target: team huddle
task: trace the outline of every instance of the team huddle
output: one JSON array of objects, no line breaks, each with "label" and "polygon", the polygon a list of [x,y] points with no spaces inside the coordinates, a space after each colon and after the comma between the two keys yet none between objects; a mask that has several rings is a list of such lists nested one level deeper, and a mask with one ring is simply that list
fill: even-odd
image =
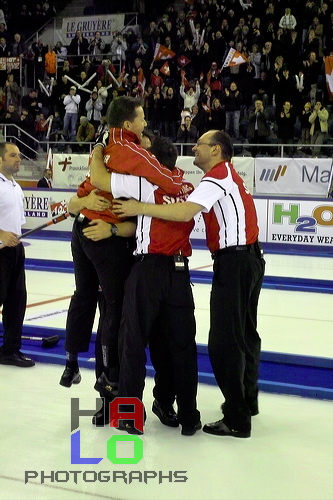
[{"label": "team huddle", "polygon": [[[194,302],[191,288],[188,259],[192,252],[189,237],[194,225],[193,216],[202,211],[206,227],[207,245],[214,260],[214,274],[211,298],[211,320],[208,343],[209,353],[215,377],[225,399],[222,407],[223,419],[203,426],[205,432],[222,436],[249,437],[251,433],[251,417],[258,413],[258,375],[260,348],[260,338],[257,331],[257,306],[264,273],[264,261],[258,241],[257,217],[252,197],[231,164],[232,144],[229,135],[217,130],[205,132],[193,148],[195,155],[194,164],[203,170],[204,176],[197,189],[183,179],[183,172],[176,167],[177,149],[167,138],[152,136],[144,131],[146,124],[141,100],[123,96],[112,102],[106,115],[110,131],[95,147],[90,162],[90,173],[69,203],[69,210],[75,217],[72,241],[76,288],[69,307],[66,329],[66,366],[59,383],[67,388],[81,380],[77,354],[88,350],[97,305],[100,313],[96,343],[96,389],[102,398],[103,406],[92,418],[93,425],[102,426],[110,423],[110,403],[117,397],[135,397],[142,401],[146,371],[146,357],[145,348],[149,345],[151,359],[156,372],[152,410],[164,425],[181,428],[182,435],[194,435],[202,426],[196,400],[198,379]],[[118,428],[132,434],[142,433],[131,419],[120,420]],[[166,195],[175,202],[164,204]]]},{"label": "team huddle", "polygon": [[[94,148],[90,163],[90,173],[70,201],[68,209],[75,217],[71,241],[76,288],[70,303],[66,325],[66,365],[60,380],[62,386],[69,387],[82,381],[77,359],[79,352],[88,352],[97,306],[100,310],[96,343],[96,388],[102,399],[102,407],[92,418],[93,425],[102,426],[110,423],[110,403],[117,397],[143,399],[147,344],[156,374],[152,410],[164,425],[181,428],[181,435],[194,435],[202,426],[197,403],[198,376],[194,303],[191,287],[188,259],[192,251],[189,237],[194,225],[193,216],[202,211],[206,229],[207,245],[214,261],[208,350],[215,378],[225,400],[221,407],[223,418],[203,426],[203,431],[214,435],[246,438],[251,436],[251,417],[258,414],[258,373],[261,341],[257,331],[257,306],[263,279],[265,264],[258,240],[257,215],[252,197],[231,163],[233,148],[229,135],[219,130],[211,130],[203,134],[193,148],[194,162],[205,174],[196,190],[183,177],[183,172],[176,167],[177,150],[169,139],[156,137],[144,130],[146,123],[141,101],[131,97],[121,97],[112,101],[107,113],[109,131]],[[13,177],[20,168],[20,151],[13,143],[2,143],[0,149],[0,298],[4,326],[3,344],[0,351],[0,364],[30,367],[36,363],[20,351],[23,320],[26,306],[26,290],[24,268],[24,249],[19,236],[24,223],[23,192]],[[127,415],[118,422],[118,428],[132,434],[142,434],[131,414],[133,408],[119,404],[119,411]]]}]

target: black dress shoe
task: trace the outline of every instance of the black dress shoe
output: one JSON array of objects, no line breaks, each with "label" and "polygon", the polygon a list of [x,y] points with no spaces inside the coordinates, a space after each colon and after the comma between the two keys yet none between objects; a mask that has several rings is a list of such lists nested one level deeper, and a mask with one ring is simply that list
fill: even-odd
[{"label": "black dress shoe", "polygon": [[[259,414],[259,412],[258,405],[254,405],[256,406],[250,406],[250,408],[251,416],[255,416]],[[221,409],[224,414],[225,405],[225,402],[221,404]]]},{"label": "black dress shoe", "polygon": [[125,431],[129,434],[140,435],[144,434],[142,433],[144,432],[134,427],[134,425],[132,422],[132,421],[121,420],[119,423],[118,427],[116,429],[121,431]]},{"label": "black dress shoe", "polygon": [[100,393],[101,397],[109,398],[111,401],[117,397],[118,393],[118,385],[110,382],[106,376],[104,372],[102,374],[97,380],[94,386],[94,389]]},{"label": "black dress shoe", "polygon": [[102,427],[110,423],[110,409],[109,405],[111,401],[106,399],[107,398],[103,398],[102,401],[102,405],[101,409],[94,414],[92,418],[92,424],[96,426],[97,427]]},{"label": "black dress shoe", "polygon": [[35,362],[31,359],[22,354],[19,350],[18,352],[12,354],[6,355],[5,355],[1,353],[0,358],[0,364],[7,365],[11,365],[19,367],[31,367],[35,365]]},{"label": "black dress shoe", "polygon": [[246,438],[250,437],[251,433],[251,431],[250,430],[244,431],[239,430],[231,429],[222,421],[224,420],[219,420],[219,421],[212,423],[204,425],[203,430],[203,432],[215,435],[222,436],[231,436],[241,438]]},{"label": "black dress shoe", "polygon": [[199,421],[196,425],[192,426],[184,426],[183,424],[181,432],[182,435],[191,436],[195,434],[198,429],[199,431],[202,427],[201,421]]},{"label": "black dress shoe", "polygon": [[177,415],[172,405],[163,405],[161,404],[155,399],[152,406],[152,412],[158,417],[162,424],[163,424],[170,427],[178,427],[179,425]]},{"label": "black dress shoe", "polygon": [[69,367],[67,365],[61,377],[59,384],[65,387],[71,387],[72,384],[76,384],[80,383],[81,379],[81,375],[78,367],[76,370]]}]

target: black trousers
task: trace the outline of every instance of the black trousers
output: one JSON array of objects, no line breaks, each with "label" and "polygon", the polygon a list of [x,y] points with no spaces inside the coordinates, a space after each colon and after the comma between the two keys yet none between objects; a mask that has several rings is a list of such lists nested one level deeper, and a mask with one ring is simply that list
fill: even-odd
[{"label": "black trousers", "polygon": [[217,256],[214,262],[214,274],[211,293],[210,314],[211,321],[208,346],[211,363],[216,380],[225,398],[224,421],[228,426],[237,430],[251,430],[251,408],[255,408],[258,403],[258,372],[259,368],[261,340],[257,331],[257,307],[264,274],[265,262],[253,245],[249,250],[238,251]]},{"label": "black trousers", "polygon": [[2,319],[4,335],[2,351],[4,355],[12,354],[20,350],[21,344],[22,327],[25,313],[27,296],[24,265],[25,255],[23,244],[21,243],[14,247],[5,247],[0,250],[0,305],[3,305],[2,314]]},{"label": "black trousers", "polygon": [[71,243],[74,267],[76,289],[70,303],[67,319],[65,348],[67,352],[76,353],[88,351],[97,306],[99,285],[101,287],[104,301],[103,306],[103,320],[99,325],[101,344],[109,347],[110,359],[109,357],[110,376],[114,382],[118,379],[119,364],[118,357],[118,333],[120,322],[124,288],[124,284],[133,262],[131,239],[116,237],[112,237],[95,242],[85,237],[82,232],[83,228],[87,226],[89,220],[83,223],[74,222]]},{"label": "black trousers", "polygon": [[[172,402],[174,396],[171,392],[176,391],[179,421],[183,425],[195,425],[201,416],[196,408],[196,400],[198,376],[197,371],[197,356],[195,336],[194,302],[190,283],[187,259],[185,271],[175,271],[173,257],[156,254],[143,255],[143,260],[135,263],[125,285],[125,296],[119,338],[120,375],[119,380],[119,397],[136,397],[142,400],[146,370],[145,365],[146,361],[145,348],[149,340],[154,367],[160,375],[154,394],[161,403]],[[165,357],[171,357],[173,380],[164,398],[163,388],[168,386],[166,373],[170,373],[170,369],[165,368]],[[158,342],[158,336],[163,335],[169,350],[164,352],[159,348],[155,350],[153,346]],[[156,327],[163,323],[163,332]]]}]

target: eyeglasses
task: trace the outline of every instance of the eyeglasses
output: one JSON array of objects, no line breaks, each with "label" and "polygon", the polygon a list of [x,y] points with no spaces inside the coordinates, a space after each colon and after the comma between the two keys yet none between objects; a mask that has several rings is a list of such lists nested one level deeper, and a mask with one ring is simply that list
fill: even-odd
[{"label": "eyeglasses", "polygon": [[198,147],[202,145],[207,145],[211,147],[216,145],[216,143],[207,143],[199,141],[198,140],[195,146]]}]

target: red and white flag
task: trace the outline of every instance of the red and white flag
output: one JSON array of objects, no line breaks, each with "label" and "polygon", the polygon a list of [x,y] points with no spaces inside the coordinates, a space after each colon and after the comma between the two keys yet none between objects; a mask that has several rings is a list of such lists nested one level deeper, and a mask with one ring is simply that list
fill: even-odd
[{"label": "red and white flag", "polygon": [[333,52],[331,52],[329,56],[326,56],[325,61],[325,65],[326,83],[328,92],[329,100],[333,102]]},{"label": "red and white flag", "polygon": [[232,48],[230,48],[222,67],[230,67],[242,64],[248,62],[248,59],[242,54],[236,50]]},{"label": "red and white flag", "polygon": [[187,65],[187,64],[191,62],[192,61],[185,56],[181,56],[179,57],[178,57],[177,61],[179,65],[179,66],[183,67]]},{"label": "red and white flag", "polygon": [[172,59],[176,54],[172,51],[166,47],[157,43],[155,49],[153,61],[157,61],[163,59]]},{"label": "red and white flag", "polygon": [[170,68],[168,62],[165,62],[161,68],[160,67],[160,72],[165,75],[168,76],[170,76]]}]

